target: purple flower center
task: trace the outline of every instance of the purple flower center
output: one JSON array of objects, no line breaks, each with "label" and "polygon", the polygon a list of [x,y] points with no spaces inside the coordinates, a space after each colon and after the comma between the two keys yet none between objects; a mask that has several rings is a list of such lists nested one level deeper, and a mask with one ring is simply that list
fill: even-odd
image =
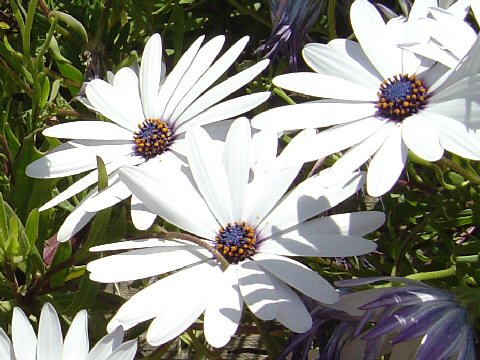
[{"label": "purple flower center", "polygon": [[401,74],[386,80],[382,83],[377,94],[378,98],[377,106],[379,115],[390,120],[401,121],[410,115],[415,114],[426,105],[427,91],[420,80],[416,79],[416,75],[410,76],[405,74]]},{"label": "purple flower center", "polygon": [[226,227],[221,227],[215,239],[216,241],[216,248],[225,258],[228,262],[236,264],[241,261],[254,255],[256,247],[256,238],[254,229],[243,222],[240,223],[236,222],[233,224],[228,223]]},{"label": "purple flower center", "polygon": [[142,156],[147,160],[161,154],[166,151],[173,141],[172,131],[166,123],[159,119],[153,119],[149,118],[142,123],[138,125],[139,130],[134,133],[134,139],[135,145],[134,150],[136,154]]}]

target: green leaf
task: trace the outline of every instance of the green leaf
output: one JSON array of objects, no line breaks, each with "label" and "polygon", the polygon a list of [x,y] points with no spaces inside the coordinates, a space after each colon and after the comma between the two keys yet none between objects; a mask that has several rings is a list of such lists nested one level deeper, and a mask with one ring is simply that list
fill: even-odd
[{"label": "green leaf", "polygon": [[27,219],[25,228],[25,232],[29,242],[30,246],[34,247],[38,237],[39,214],[39,213],[38,209],[33,209],[30,213]]},{"label": "green leaf", "polygon": [[57,41],[55,37],[52,37],[52,38],[49,44],[49,49],[50,53],[55,60],[64,63],[71,63],[69,60],[62,55]]},{"label": "green leaf", "polygon": [[82,309],[90,308],[95,304],[100,287],[100,283],[95,282],[89,279],[89,274],[85,271],[80,284],[78,290],[75,294],[74,298],[72,302],[65,311],[65,313],[70,314],[75,314]]},{"label": "green leaf", "polygon": [[53,10],[55,11],[50,11],[49,16],[50,18],[57,17],[58,17],[59,21],[61,21],[66,24],[76,32],[80,35],[84,43],[88,43],[88,35],[82,23],[69,14],[59,11],[57,11]]},{"label": "green leaf", "polygon": [[[60,243],[50,266],[51,268],[58,264],[63,262],[70,258],[72,253],[70,241]],[[70,269],[66,268],[59,271],[53,275],[50,279],[50,286],[55,287],[62,286],[64,283]]]},{"label": "green leaf", "polygon": [[38,76],[38,80],[40,81],[41,85],[41,95],[39,104],[40,108],[43,108],[47,102],[50,92],[50,82],[47,76],[43,73],[39,73]]},{"label": "green leaf", "polygon": [[0,248],[4,249],[5,248],[5,244],[8,236],[8,229],[7,216],[6,209],[2,194],[0,193]]}]

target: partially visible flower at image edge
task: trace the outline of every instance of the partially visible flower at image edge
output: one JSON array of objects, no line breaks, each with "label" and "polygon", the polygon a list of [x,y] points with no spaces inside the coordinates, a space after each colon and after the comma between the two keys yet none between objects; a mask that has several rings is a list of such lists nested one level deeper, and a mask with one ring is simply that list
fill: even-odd
[{"label": "partially visible flower at image edge", "polygon": [[[121,325],[126,329],[153,318],[146,337],[150,344],[159,345],[173,339],[184,331],[204,312],[204,333],[208,342],[215,347],[224,346],[237,329],[245,302],[255,316],[263,320],[277,320],[294,332],[306,332],[312,324],[310,315],[299,297],[290,287],[316,300],[331,304],[338,300],[338,295],[332,285],[318,274],[290,256],[303,256],[342,257],[360,255],[373,251],[377,246],[373,241],[365,240],[362,236],[378,228],[384,221],[384,213],[372,211],[340,214],[310,219],[342,202],[361,188],[365,179],[362,173],[351,174],[334,186],[323,188],[321,175],[309,178],[284,195],[300,170],[301,164],[275,172],[265,172],[266,167],[275,160],[277,149],[277,137],[275,132],[260,132],[251,137],[249,121],[243,118],[235,120],[228,133],[222,152],[202,128],[196,127],[187,134],[189,173],[178,172],[173,176],[165,177],[133,167],[123,168],[119,174],[137,197],[168,222],[200,238],[209,246],[222,254],[228,265],[226,269],[204,247],[182,241],[151,239],[128,241],[94,247],[91,251],[130,250],[123,253],[109,256],[90,262],[87,266],[91,279],[100,282],[117,282],[149,277],[176,271],[150,285],[133,296],[122,306],[109,324],[108,329]],[[291,143],[312,135],[314,131],[305,131],[293,139]],[[288,145],[281,154],[288,152]]]},{"label": "partially visible flower at image edge", "polygon": [[[167,164],[182,162],[184,154],[184,133],[193,125],[205,126],[211,133],[220,138],[226,134],[224,121],[251,110],[268,99],[270,92],[253,93],[221,101],[256,77],[268,64],[268,60],[264,60],[212,87],[211,86],[236,60],[248,42],[248,37],[243,37],[217,59],[225,40],[224,36],[215,37],[202,46],[204,36],[199,37],[182,56],[170,74],[166,76],[162,56],[162,41],[160,35],[155,34],[147,41],[138,75],[132,68],[124,67],[116,73],[111,84],[99,79],[91,80],[86,87],[87,106],[112,121],[73,121],[53,126],[44,130],[42,135],[70,140],[28,165],[26,171],[27,175],[38,178],[55,178],[76,175],[87,171],[91,171],[42,206],[41,211],[53,207],[98,182],[97,155],[103,159],[108,176],[108,187],[99,194],[96,186],[69,215],[60,228],[57,237],[59,241],[66,241],[88,223],[99,210],[109,207],[130,196],[130,192],[118,177],[118,169],[125,165],[160,168]],[[131,213],[133,224],[140,230],[145,230],[151,226],[156,216],[145,207],[137,197],[131,196]],[[164,170],[166,175],[172,168]]]},{"label": "partially visible flower at image edge", "polygon": [[0,328],[0,359],[5,360],[133,360],[137,349],[137,341],[133,340],[123,343],[123,329],[119,327],[105,336],[89,352],[88,322],[87,313],[84,309],[77,313],[70,326],[64,340],[62,334],[60,324],[57,313],[51,304],[47,303],[42,307],[38,328],[38,337],[24,312],[18,307],[13,308],[12,331],[12,342],[8,337],[4,330]]}]

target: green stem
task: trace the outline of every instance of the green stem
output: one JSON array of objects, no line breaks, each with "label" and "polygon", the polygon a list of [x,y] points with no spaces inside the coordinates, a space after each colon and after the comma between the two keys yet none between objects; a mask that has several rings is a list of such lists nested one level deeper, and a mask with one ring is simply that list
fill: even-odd
[{"label": "green stem", "polygon": [[456,274],[456,267],[457,266],[453,265],[451,267],[447,269],[429,272],[426,272],[413,274],[406,276],[406,278],[411,279],[422,281],[429,280],[438,279],[451,276]]},{"label": "green stem", "polygon": [[24,56],[28,62],[30,66],[32,65],[31,56],[30,51],[31,53],[31,39],[30,39],[33,22],[36,10],[37,2],[39,0],[32,0],[29,4],[25,25],[23,36],[23,50]]},{"label": "green stem", "polygon": [[460,263],[475,263],[480,261],[480,255],[468,255],[464,256],[459,256],[455,257],[455,262]]},{"label": "green stem", "polygon": [[256,12],[251,10],[247,7],[239,3],[235,0],[228,0],[229,3],[243,13],[247,14],[248,15],[266,26],[270,28],[272,28],[272,24],[267,20],[262,17]]},{"label": "green stem", "polygon": [[284,100],[287,104],[291,105],[295,105],[296,104],[295,101],[290,98],[281,88],[275,87],[274,87],[272,91],[275,94]]},{"label": "green stem", "polygon": [[472,182],[478,184],[480,184],[480,177],[475,173],[466,169],[454,161],[444,156],[437,162],[435,162],[442,165],[446,167],[460,175],[466,179],[471,181]]},{"label": "green stem", "polygon": [[327,27],[329,38],[330,40],[335,39],[338,37],[336,33],[336,21],[335,14],[336,0],[331,0],[328,2],[327,15],[327,19],[328,19],[327,23]]}]

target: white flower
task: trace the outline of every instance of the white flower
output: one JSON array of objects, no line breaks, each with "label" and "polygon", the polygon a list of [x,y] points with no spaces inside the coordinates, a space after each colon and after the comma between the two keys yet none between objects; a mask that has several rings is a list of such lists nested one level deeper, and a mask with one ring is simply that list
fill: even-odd
[{"label": "white flower", "polygon": [[[130,196],[130,192],[118,178],[117,169],[124,165],[151,167],[163,167],[165,163],[178,162],[181,158],[185,133],[191,125],[206,125],[211,133],[220,136],[226,133],[224,121],[250,110],[269,98],[269,92],[256,93],[238,97],[222,102],[223,99],[249,82],[267,66],[268,60],[262,61],[211,88],[212,84],[223,74],[238,57],[248,41],[248,37],[244,37],[231,47],[225,54],[214,61],[220,51],[225,40],[224,36],[217,36],[201,47],[202,36],[187,50],[171,73],[167,77],[162,62],[162,43],[159,34],[154,34],[147,43],[138,76],[131,68],[123,68],[116,73],[112,85],[102,80],[96,79],[88,83],[86,90],[88,105],[112,121],[78,121],[61,124],[44,130],[44,136],[72,139],[27,167],[27,175],[39,178],[54,178],[90,172],[44,205],[39,210],[45,210],[71,197],[97,182],[98,176],[96,156],[100,156],[105,163],[109,179],[109,187],[98,196],[96,187],[69,216],[59,230],[58,237],[59,241],[66,241],[87,223],[98,210],[106,208]],[[138,229],[147,229],[156,218],[134,195],[131,200],[132,220]]]},{"label": "white flower", "polygon": [[0,327],[0,359],[5,360],[133,360],[137,349],[137,341],[133,340],[123,343],[123,331],[120,327],[104,337],[89,351],[88,325],[87,313],[84,309],[78,313],[72,322],[64,340],[63,339],[58,315],[52,305],[46,303],[42,309],[39,322],[38,339],[27,317],[20,308],[14,307],[11,331],[12,331],[12,343],[4,331]]},{"label": "white flower", "polygon": [[[128,249],[125,253],[109,256],[89,263],[87,268],[93,280],[103,282],[116,282],[148,277],[176,271],[137,293],[122,306],[109,325],[110,330],[120,324],[127,329],[145,320],[155,318],[148,330],[147,341],[155,346],[178,336],[204,312],[204,329],[207,342],[216,347],[224,346],[235,332],[241,317],[243,302],[261,320],[277,320],[293,331],[304,332],[311,327],[311,316],[299,298],[290,286],[314,299],[327,303],[335,303],[339,298],[333,287],[314,271],[288,256],[320,256],[331,257],[360,255],[373,251],[376,243],[360,238],[382,225],[385,214],[377,212],[363,212],[333,215],[308,220],[336,205],[360,189],[364,182],[364,175],[360,173],[352,174],[330,188],[322,187],[322,176],[311,177],[282,197],[295,178],[301,166],[297,165],[274,172],[264,171],[276,157],[277,141],[275,132],[260,132],[251,139],[249,120],[242,118],[235,121],[228,133],[223,151],[199,126],[187,133],[188,159],[191,172],[178,172],[168,178],[133,167],[120,169],[120,176],[132,191],[147,206],[169,222],[191,234],[195,234],[223,254],[230,265],[224,271],[216,258],[203,247],[191,243],[151,239],[98,246],[93,251]],[[305,131],[291,141],[303,141],[314,134],[310,131]]]},{"label": "white flower", "polygon": [[[260,114],[252,120],[252,126],[263,129],[287,130],[333,126],[317,134],[311,141],[300,143],[285,161],[289,162],[314,160],[345,149],[350,148],[331,168],[332,179],[341,178],[363,164],[373,156],[368,168],[367,189],[372,196],[379,196],[391,189],[403,170],[409,149],[419,157],[428,161],[438,161],[446,150],[470,159],[480,160],[480,140],[471,128],[480,128],[480,79],[479,75],[465,76],[464,72],[448,71],[440,64],[432,66],[430,60],[420,58],[411,52],[398,48],[397,43],[405,43],[412,34],[423,34],[423,21],[403,22],[395,18],[385,24],[377,10],[367,0],[356,0],[351,7],[351,22],[359,43],[348,40],[337,39],[325,44],[307,44],[302,55],[315,73],[295,73],[278,76],[273,81],[278,86],[305,94],[328,99],[290,106],[279,107]],[[466,58],[464,65],[479,58]]]}]

